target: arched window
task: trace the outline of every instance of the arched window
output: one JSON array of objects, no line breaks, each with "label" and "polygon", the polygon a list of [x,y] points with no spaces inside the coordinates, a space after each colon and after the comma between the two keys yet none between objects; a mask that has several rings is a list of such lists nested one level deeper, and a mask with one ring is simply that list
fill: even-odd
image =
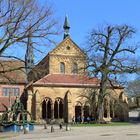
[{"label": "arched window", "polygon": [[73,63],[72,68],[72,72],[73,74],[77,74],[78,72],[78,67],[76,63]]},{"label": "arched window", "polygon": [[82,112],[82,103],[78,101],[75,106],[75,121],[77,122],[81,122]]},{"label": "arched window", "polygon": [[46,99],[45,97],[42,103],[42,119],[45,119],[46,120],[51,118],[52,116],[52,112],[51,108],[52,100],[50,98],[46,97]]},{"label": "arched window", "polygon": [[54,118],[58,119],[63,118],[63,100],[61,98],[57,98],[54,103]]},{"label": "arched window", "polygon": [[60,73],[65,73],[65,64],[62,62],[60,62]]}]

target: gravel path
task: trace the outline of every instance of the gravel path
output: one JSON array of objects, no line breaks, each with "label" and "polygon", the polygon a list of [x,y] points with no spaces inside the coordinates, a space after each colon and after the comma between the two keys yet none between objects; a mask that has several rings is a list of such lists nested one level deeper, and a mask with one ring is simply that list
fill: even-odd
[{"label": "gravel path", "polygon": [[36,126],[34,131],[27,134],[19,133],[18,136],[9,138],[4,140],[140,140],[140,124],[134,124],[136,125],[124,126],[106,126],[100,127],[102,126],[94,127],[72,127],[70,131],[66,131],[64,127],[63,128],[61,131],[58,126],[54,126],[54,130],[55,130],[52,134],[50,126],[48,126],[48,129],[44,129],[43,126]]}]

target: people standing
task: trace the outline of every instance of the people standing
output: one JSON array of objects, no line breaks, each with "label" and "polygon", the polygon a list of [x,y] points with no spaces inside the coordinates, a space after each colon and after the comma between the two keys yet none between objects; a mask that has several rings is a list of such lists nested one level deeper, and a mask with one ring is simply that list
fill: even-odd
[{"label": "people standing", "polygon": [[91,120],[89,116],[87,118],[87,123],[90,123]]},{"label": "people standing", "polygon": [[76,123],[75,122],[75,117],[73,115],[72,120],[72,124]]}]

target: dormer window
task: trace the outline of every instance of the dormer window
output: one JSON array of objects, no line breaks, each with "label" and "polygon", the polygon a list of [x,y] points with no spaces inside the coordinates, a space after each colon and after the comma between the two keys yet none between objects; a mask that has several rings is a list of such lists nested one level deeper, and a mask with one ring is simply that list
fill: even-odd
[{"label": "dormer window", "polygon": [[60,62],[60,73],[63,73],[64,75],[65,71],[65,66],[64,62]]},{"label": "dormer window", "polygon": [[72,66],[72,72],[73,74],[77,74],[78,72],[78,67],[76,63],[73,63]]}]

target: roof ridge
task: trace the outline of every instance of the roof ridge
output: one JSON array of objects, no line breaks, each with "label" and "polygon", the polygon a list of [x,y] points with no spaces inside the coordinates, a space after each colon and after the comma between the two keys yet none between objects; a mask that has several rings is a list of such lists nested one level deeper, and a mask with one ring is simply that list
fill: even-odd
[{"label": "roof ridge", "polygon": [[10,59],[11,60],[0,59],[0,61],[4,62],[5,61],[10,62],[11,61],[15,61],[23,63],[24,62],[20,60],[16,60]]}]

